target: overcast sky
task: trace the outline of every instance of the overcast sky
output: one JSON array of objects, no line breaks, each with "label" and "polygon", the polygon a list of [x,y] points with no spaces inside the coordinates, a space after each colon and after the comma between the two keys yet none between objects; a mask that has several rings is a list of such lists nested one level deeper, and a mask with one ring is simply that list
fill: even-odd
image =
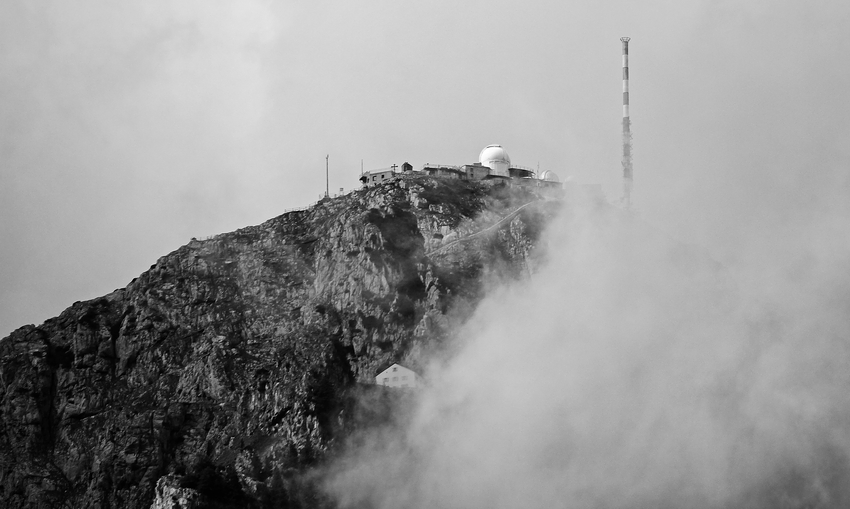
[{"label": "overcast sky", "polygon": [[[503,145],[517,164],[551,170],[584,183],[601,183],[612,201],[620,196],[621,36],[631,36],[631,112],[634,139],[635,203],[643,219],[680,240],[704,246],[723,263],[735,264],[739,243],[767,231],[800,236],[813,226],[800,215],[827,214],[834,235],[850,235],[839,219],[849,210],[850,133],[849,4],[842,1],[618,1],[360,2],[182,1],[147,0],[143,2],[7,0],[0,4],[0,337],[21,325],[42,322],[76,301],[98,297],[126,284],[165,254],[194,238],[234,230],[314,202],[324,190],[324,156],[329,153],[331,190],[356,188],[362,158],[367,170],[404,162],[461,164],[475,161],[481,148],[494,142]],[[766,237],[760,255],[767,256],[782,243]]]}]

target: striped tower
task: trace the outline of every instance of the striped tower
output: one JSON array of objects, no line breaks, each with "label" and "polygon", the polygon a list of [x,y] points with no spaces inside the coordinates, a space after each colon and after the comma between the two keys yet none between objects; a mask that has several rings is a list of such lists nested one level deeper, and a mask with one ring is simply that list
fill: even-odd
[{"label": "striped tower", "polygon": [[623,119],[622,123],[623,129],[623,157],[622,161],[624,182],[624,192],[623,201],[628,208],[631,204],[631,195],[633,179],[633,172],[631,150],[631,139],[629,109],[629,82],[628,49],[629,37],[622,37],[623,65]]}]

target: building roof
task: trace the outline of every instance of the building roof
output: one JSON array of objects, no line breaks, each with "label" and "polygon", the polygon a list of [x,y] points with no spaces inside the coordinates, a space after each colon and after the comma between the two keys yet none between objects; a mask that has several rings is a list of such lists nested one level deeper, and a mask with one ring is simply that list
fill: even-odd
[{"label": "building roof", "polygon": [[504,148],[497,144],[489,145],[482,150],[479,156],[479,164],[493,168],[491,165],[497,163],[503,163],[510,166],[511,162],[510,158]]},{"label": "building roof", "polygon": [[406,372],[410,372],[411,373],[416,374],[416,372],[398,363],[394,363],[379,371],[376,375],[376,378],[387,372],[392,372],[392,368],[400,368]]},{"label": "building roof", "polygon": [[539,178],[546,181],[553,182],[560,182],[560,180],[556,173],[550,170],[546,170],[540,174]]}]

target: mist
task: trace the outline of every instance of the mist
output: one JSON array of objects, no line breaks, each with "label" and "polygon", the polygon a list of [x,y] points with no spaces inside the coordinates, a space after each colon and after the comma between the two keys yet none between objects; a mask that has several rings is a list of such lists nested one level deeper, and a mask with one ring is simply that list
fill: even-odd
[{"label": "mist", "polygon": [[620,195],[621,36],[632,36],[631,74],[636,202],[641,217],[679,239],[703,246],[728,265],[741,253],[735,246],[762,232],[763,222],[795,221],[796,202],[823,201],[820,190],[846,186],[847,147],[850,70],[838,64],[850,49],[845,33],[850,6],[829,0],[728,2],[709,0],[628,2],[621,0],[564,3],[551,1],[431,2],[427,6],[378,1],[356,6],[342,2],[186,1],[78,2],[9,0],[0,4],[0,335],[58,314],[72,302],[101,296],[125,285],[161,256],[190,240],[262,222],[287,209],[309,205],[324,192],[325,155],[330,154],[330,190],[356,187],[362,159],[367,170],[405,162],[467,164],[489,143],[503,144],[516,164],[548,169],[585,183],[600,183],[613,201]]},{"label": "mist", "polygon": [[[754,267],[725,267],[709,258],[705,250],[683,245],[621,211],[574,202],[548,229],[547,264],[524,283],[508,285],[489,295],[457,337],[461,351],[446,363],[434,363],[406,426],[394,431],[381,430],[330,468],[328,489],[344,507],[557,507],[594,508],[846,507],[850,500],[850,323],[846,249],[838,256],[827,238],[787,238],[784,251]],[[810,261],[804,275],[794,264],[801,256]]]},{"label": "mist", "polygon": [[620,187],[620,36],[630,36],[636,219],[576,203],[551,225],[544,248],[550,261],[525,283],[504,287],[487,298],[457,338],[457,356],[433,366],[404,429],[382,432],[331,467],[327,487],[344,506],[475,507],[847,507],[847,367],[850,218],[850,68],[841,64],[850,50],[850,3],[769,1],[431,2],[427,4],[312,2],[76,2],[10,0],[0,7],[0,334],[56,314],[76,300],[93,298],[125,285],[162,255],[191,239],[263,221],[289,208],[307,205],[324,190],[324,157],[331,153],[331,189],[356,185],[362,158],[367,169],[403,162],[469,163],[489,142],[505,145],[516,163],[575,176],[578,182],[602,183],[613,202]]},{"label": "mist", "polygon": [[[433,361],[427,379],[401,428],[375,430],[328,468],[326,489],[343,507],[798,508],[841,508],[850,505],[850,266],[850,193],[847,110],[847,73],[823,59],[848,44],[839,27],[848,20],[847,10],[785,3],[736,6],[720,2],[707,7],[680,48],[667,54],[681,69],[649,78],[669,95],[654,98],[653,126],[643,125],[633,106],[636,215],[574,202],[550,226],[543,246],[548,261],[527,282],[506,284],[485,299],[467,325],[455,333],[459,352],[447,361]],[[638,69],[639,50],[632,48],[632,67]]]}]

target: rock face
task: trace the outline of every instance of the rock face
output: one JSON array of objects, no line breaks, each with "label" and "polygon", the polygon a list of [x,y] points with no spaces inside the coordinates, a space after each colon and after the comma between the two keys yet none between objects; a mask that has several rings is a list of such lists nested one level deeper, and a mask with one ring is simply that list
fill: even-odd
[{"label": "rock face", "polygon": [[259,225],[188,244],[167,255],[123,289],[91,301],[77,303],[40,326],[23,326],[0,343],[0,507],[176,508],[215,507],[310,507],[324,504],[310,481],[309,470],[358,423],[352,402],[382,391],[369,385],[380,368],[396,361],[415,368],[428,356],[443,348],[452,328],[475,307],[490,277],[520,278],[536,264],[534,247],[547,220],[560,204],[519,188],[408,176],[321,203],[305,211],[290,212]]}]

